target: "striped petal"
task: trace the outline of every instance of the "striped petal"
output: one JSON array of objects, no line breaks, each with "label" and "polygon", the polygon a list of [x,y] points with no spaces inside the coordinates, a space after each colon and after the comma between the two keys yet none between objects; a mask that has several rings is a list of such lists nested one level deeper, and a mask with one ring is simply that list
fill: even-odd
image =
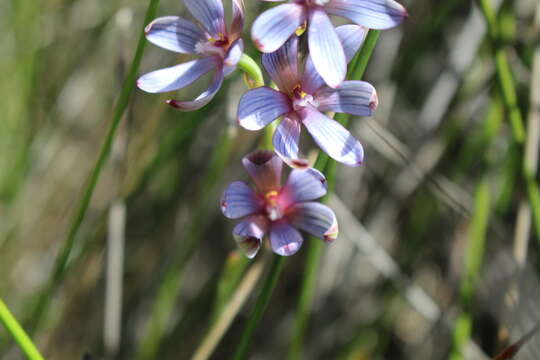
[{"label": "striped petal", "polygon": [[243,29],[243,25],[245,13],[245,8],[243,0],[232,0],[232,17],[231,30],[229,34],[232,39],[236,39],[240,37]]},{"label": "striped petal", "polygon": [[294,3],[280,5],[272,8],[262,13],[254,22],[252,26],[252,38],[257,48],[262,52],[273,52],[280,48],[295,31],[305,20],[305,11],[302,5]]},{"label": "striped petal", "polygon": [[252,131],[261,129],[280,116],[292,110],[290,100],[286,95],[281,92],[272,89],[268,87],[259,87],[248,91],[240,99],[238,107],[238,123],[244,128]]},{"label": "striped petal", "polygon": [[285,44],[276,51],[271,53],[264,53],[262,56],[262,63],[265,69],[281,91],[287,93],[291,93],[294,88],[299,82],[297,58],[298,55],[298,51],[297,47],[298,41],[296,36],[292,36]]},{"label": "striped petal", "polygon": [[271,224],[270,229],[269,236],[271,247],[274,253],[283,256],[289,256],[296,253],[302,245],[303,239],[299,232],[285,220],[280,220]]},{"label": "striped petal", "polygon": [[361,116],[371,116],[378,104],[377,94],[375,88],[369,83],[362,81],[344,81],[342,85],[335,89],[324,86],[313,96],[318,103],[318,110],[322,112],[335,112],[346,113]]},{"label": "striped petal", "polygon": [[350,24],[346,25],[343,25],[336,28],[336,33],[342,45],[345,55],[347,63],[349,63],[360,48],[364,41],[367,34],[368,29],[362,26],[354,24]]},{"label": "striped petal", "polygon": [[336,87],[342,83],[345,78],[347,65],[343,48],[332,24],[326,13],[319,6],[311,10],[309,14],[308,44],[311,57],[315,68],[320,75],[329,86]]},{"label": "striped petal", "polygon": [[237,39],[231,46],[228,51],[224,60],[223,67],[223,75],[226,76],[235,70],[238,63],[243,53],[243,43],[242,39]]},{"label": "striped petal", "polygon": [[226,34],[226,29],[224,19],[224,14],[223,5],[221,0],[184,0],[186,6],[191,13],[205,28],[212,37],[218,38],[220,34]]},{"label": "striped petal", "polygon": [[255,213],[262,208],[256,193],[247,185],[241,181],[234,181],[225,190],[221,199],[221,209],[224,215],[228,218],[234,219],[243,217]]},{"label": "striped petal", "polygon": [[158,93],[178,90],[188,85],[203,75],[216,68],[219,64],[219,58],[215,56],[211,56],[180,64],[175,66],[162,69],[151,72],[140,77],[137,82],[137,86],[144,91],[151,93]]},{"label": "striped petal", "polygon": [[293,225],[307,232],[328,242],[331,242],[337,238],[338,234],[338,225],[336,217],[333,211],[326,206],[317,202],[306,202],[297,204],[288,212],[287,217]]},{"label": "striped petal", "polygon": [[218,69],[213,76],[210,86],[193,101],[182,101],[171,99],[167,100],[167,103],[172,107],[178,110],[183,111],[191,111],[196,110],[204,106],[210,102],[216,94],[220,88],[222,84],[223,80],[223,75],[222,70]]},{"label": "striped petal", "polygon": [[358,24],[374,29],[388,29],[400,24],[407,15],[406,9],[400,4],[393,0],[332,0],[324,6],[328,14],[345,17]]},{"label": "striped petal", "polygon": [[282,161],[278,158],[273,151],[263,150],[259,150],[249,154],[242,159],[242,163],[246,170],[252,178],[260,191],[263,193],[274,190],[279,189],[281,183]]},{"label": "striped petal", "polygon": [[268,221],[263,215],[254,215],[247,218],[235,226],[233,230],[233,236],[239,248],[249,259],[253,259],[256,255],[261,247],[264,236],[267,231],[269,226]]},{"label": "striped petal", "polygon": [[327,192],[327,184],[325,176],[319,171],[313,168],[309,168],[304,170],[296,169],[292,170],[285,185],[282,189],[280,196],[283,202],[284,207],[287,207],[292,204],[314,200],[324,196]]},{"label": "striped petal", "polygon": [[319,147],[331,157],[337,161],[345,164],[349,166],[358,166],[362,163],[364,153],[361,145],[350,133],[350,132],[337,122],[327,117],[318,111],[309,109],[304,109],[302,115],[302,121]]},{"label": "striped petal", "polygon": [[166,17],[161,17],[156,19],[145,28],[145,32],[147,40],[156,45],[168,50],[180,53],[191,54],[196,54],[196,45],[197,43],[206,41],[206,37],[203,31],[191,22],[175,16],[168,16]]},{"label": "striped petal", "polygon": [[298,154],[299,150],[299,140],[301,129],[301,125],[299,119],[288,117],[284,117],[279,124],[276,129],[273,136],[273,145],[275,151],[286,164],[294,168],[306,168],[309,162],[305,159],[299,158]]}]

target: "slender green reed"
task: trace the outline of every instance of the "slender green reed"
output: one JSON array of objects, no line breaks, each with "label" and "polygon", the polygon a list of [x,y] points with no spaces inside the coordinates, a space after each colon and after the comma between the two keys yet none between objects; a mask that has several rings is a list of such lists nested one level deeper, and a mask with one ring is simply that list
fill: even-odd
[{"label": "slender green reed", "polygon": [[4,326],[8,332],[13,338],[17,343],[19,347],[28,360],[42,360],[44,359],[36,347],[23,329],[15,318],[11,313],[5,303],[0,298],[0,321]]},{"label": "slender green reed", "polygon": [[135,84],[136,78],[146,43],[144,31],[144,28],[156,15],[159,0],[150,0],[140,32],[138,43],[132,62],[125,80],[118,100],[115,107],[113,117],[106,135],[105,140],[101,147],[97,160],[88,178],[87,183],[76,211],[71,220],[67,236],[61,249],[55,260],[51,275],[43,290],[39,296],[35,307],[32,311],[30,333],[32,333],[39,327],[54,292],[58,288],[64,277],[67,262],[74,246],[75,240],[91,200],[94,191],[104,166],[109,156],[115,135],[123,115],[129,102],[130,96]]},{"label": "slender green reed", "polygon": [[[316,238],[311,237],[308,245],[307,256],[298,305],[293,336],[289,349],[288,358],[292,360],[300,358],[306,328],[314,296],[317,271],[319,267],[323,244],[321,240]],[[370,58],[377,42],[380,32],[375,30],[370,30],[367,35],[362,47],[350,63],[347,78],[349,79],[358,80],[362,78],[367,67]],[[314,167],[326,173],[328,188],[328,195],[332,190],[334,182],[334,175],[336,164],[334,160],[328,158],[328,155],[321,151],[318,156],[316,161]],[[347,126],[350,118],[347,114],[340,113],[335,115],[335,119],[345,126]],[[326,202],[327,196],[320,201]]]},{"label": "slender green reed", "polygon": [[257,327],[268,304],[273,291],[276,285],[284,263],[285,257],[278,255],[274,255],[271,266],[260,293],[257,299],[247,324],[242,334],[241,339],[236,349],[234,357],[235,360],[246,359],[246,354],[254,332]]}]

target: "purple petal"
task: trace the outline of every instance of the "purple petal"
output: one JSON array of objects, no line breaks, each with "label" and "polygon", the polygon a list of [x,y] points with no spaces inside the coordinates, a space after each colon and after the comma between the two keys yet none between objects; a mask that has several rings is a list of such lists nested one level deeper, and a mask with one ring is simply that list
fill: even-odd
[{"label": "purple petal", "polygon": [[292,110],[290,100],[285,94],[267,87],[259,87],[248,91],[240,99],[238,107],[238,123],[244,128],[252,131],[261,129],[280,116]]},{"label": "purple petal", "polygon": [[326,84],[315,68],[312,60],[311,56],[308,55],[304,68],[304,71],[301,83],[302,83],[302,90],[309,94],[313,94],[320,88]]},{"label": "purple petal", "polygon": [[286,93],[291,93],[295,87],[299,82],[297,59],[298,52],[297,47],[298,40],[296,36],[292,36],[285,44],[276,51],[271,53],[264,53],[262,56],[262,62],[263,66],[280,90]]},{"label": "purple petal", "polygon": [[361,116],[371,116],[378,104],[377,94],[375,88],[369,83],[362,81],[344,81],[339,87],[335,89],[324,86],[313,96],[318,103],[318,110],[322,112],[335,112],[346,113]]},{"label": "purple petal", "polygon": [[236,66],[240,59],[243,53],[243,43],[242,39],[237,39],[231,46],[225,57],[224,62],[223,75],[226,76],[236,69]]},{"label": "purple petal", "polygon": [[196,110],[204,106],[210,102],[221,87],[223,80],[223,74],[221,69],[218,69],[213,76],[212,81],[209,87],[195,99],[192,101],[180,101],[172,99],[167,100],[167,103],[172,107],[178,110],[183,111],[191,111]]},{"label": "purple petal", "polygon": [[186,86],[218,66],[220,60],[216,55],[194,60],[174,66],[154,71],[146,74],[140,77],[137,82],[137,86],[144,91],[151,93],[159,93],[177,90]]},{"label": "purple petal", "polygon": [[282,46],[285,42],[305,20],[305,7],[299,4],[292,3],[290,4],[283,4],[272,8],[262,13],[254,22],[252,26],[252,38],[257,48],[262,52],[273,52]]},{"label": "purple petal", "polygon": [[255,213],[262,208],[256,193],[247,185],[241,181],[234,181],[225,190],[221,199],[221,209],[224,215],[228,218],[234,219]]},{"label": "purple petal", "polygon": [[245,8],[243,0],[232,0],[232,12],[233,16],[232,17],[231,30],[229,35],[231,39],[236,39],[240,37],[243,29],[243,21],[245,14]]},{"label": "purple petal", "polygon": [[329,86],[336,87],[342,83],[345,78],[347,65],[343,48],[332,24],[325,12],[318,7],[311,10],[309,14],[308,44],[313,63],[317,71]]},{"label": "purple petal", "polygon": [[271,247],[274,253],[283,256],[289,256],[296,253],[302,245],[303,239],[300,233],[285,220],[281,220],[271,224],[269,236]]},{"label": "purple petal", "polygon": [[221,0],[185,0],[185,5],[191,13],[206,29],[212,37],[219,38],[219,35],[226,35],[226,30],[224,20],[224,12],[222,2]]},{"label": "purple petal", "polygon": [[285,208],[292,204],[314,200],[324,196],[327,192],[327,183],[323,174],[319,171],[313,168],[309,168],[304,170],[296,169],[292,170],[286,183],[279,196],[280,202]]},{"label": "purple petal", "polygon": [[273,136],[273,144],[275,152],[277,153],[286,164],[294,168],[306,168],[308,165],[308,160],[297,157],[299,149],[298,146],[301,129],[301,125],[299,119],[288,117],[284,117],[279,124],[276,129]]},{"label": "purple petal", "polygon": [[321,149],[327,153],[331,157],[337,161],[350,166],[359,166],[363,160],[363,149],[361,145],[350,133],[350,132],[337,122],[329,118],[317,111],[308,109],[304,109],[302,119],[303,123]]},{"label": "purple petal", "polygon": [[270,191],[276,190],[280,188],[281,180],[282,162],[278,156],[276,156],[274,152],[266,150],[258,150],[249,154],[242,159],[242,163],[246,170],[252,178],[260,191],[264,193]]},{"label": "purple petal", "polygon": [[347,63],[351,61],[351,60],[362,45],[366,36],[368,29],[362,26],[353,24],[349,24],[347,25],[343,25],[336,28],[336,32],[344,50]]},{"label": "purple petal", "polygon": [[324,6],[326,10],[329,14],[345,17],[358,24],[374,29],[387,29],[400,24],[407,15],[406,9],[400,4],[393,0],[332,0]]},{"label": "purple petal", "polygon": [[206,36],[203,31],[191,22],[175,16],[159,17],[153,21],[145,28],[145,32],[147,40],[160,47],[176,52],[181,53],[192,54],[196,53],[196,45],[197,43],[206,41]]},{"label": "purple petal", "polygon": [[269,227],[268,221],[263,215],[253,215],[236,225],[233,230],[233,235],[236,242],[241,251],[250,259],[254,258],[258,252],[261,246],[263,238]]},{"label": "purple petal", "polygon": [[328,242],[330,242],[336,239],[338,235],[338,226],[336,217],[333,211],[325,205],[315,202],[306,202],[297,204],[288,212],[287,217],[293,225],[307,232]]}]

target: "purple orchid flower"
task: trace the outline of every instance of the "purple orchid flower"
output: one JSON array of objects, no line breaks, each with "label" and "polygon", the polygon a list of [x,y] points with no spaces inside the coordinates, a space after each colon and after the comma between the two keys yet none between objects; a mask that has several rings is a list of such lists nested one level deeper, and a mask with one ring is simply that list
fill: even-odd
[{"label": "purple orchid flower", "polygon": [[294,169],[290,173],[285,185],[281,186],[282,161],[272,151],[260,150],[252,153],[243,158],[242,163],[256,184],[256,191],[240,180],[230,184],[223,193],[221,204],[222,211],[225,216],[232,219],[245,218],[233,228],[233,235],[239,247],[250,259],[254,257],[261,247],[264,237],[267,233],[273,253],[287,257],[297,252],[302,244],[303,239],[298,229],[303,230],[328,242],[335,240],[338,234],[338,227],[335,215],[331,209],[324,205],[313,201],[325,195],[327,191],[326,180],[323,174],[312,168],[302,170]]},{"label": "purple orchid flower", "polygon": [[[279,91],[266,87],[261,87],[247,91],[240,100],[238,108],[238,123],[247,130],[257,130],[261,129],[279,117],[284,116],[273,135],[273,144],[276,152],[289,166],[302,168],[307,167],[307,161],[298,156],[301,124],[305,126],[319,147],[335,160],[350,166],[359,166],[362,162],[364,153],[361,144],[338,122],[327,117],[321,112],[339,112],[362,116],[371,116],[378,104],[377,93],[371,84],[361,81],[345,81],[337,88],[331,88],[325,85],[323,80],[315,70],[310,56],[306,60],[303,76],[299,76],[297,61],[297,37],[293,35],[277,52],[262,55],[262,64],[278,87]],[[351,59],[363,41],[366,29],[357,25],[344,25],[336,29],[345,50],[347,60]]]},{"label": "purple orchid flower", "polygon": [[[287,4],[283,4],[265,11],[254,22],[252,28],[252,37],[258,49],[263,52],[273,52],[283,45],[290,36],[301,26],[307,26],[309,51],[312,56],[315,68],[329,86],[336,87],[345,79],[346,71],[345,55],[336,33],[328,15],[335,15],[344,17],[359,25],[375,29],[386,29],[398,25],[407,15],[406,9],[394,0],[293,0]],[[275,2],[284,0],[263,0]]]},{"label": "purple orchid flower", "polygon": [[234,70],[243,52],[243,43],[240,37],[243,26],[244,11],[243,0],[232,0],[232,8],[233,16],[230,33],[225,26],[223,3],[219,0],[185,0],[186,7],[200,24],[202,28],[189,21],[176,16],[168,16],[158,18],[149,24],[145,29],[146,38],[151,42],[165,49],[179,53],[200,55],[200,58],[171,67],[162,69],[148,73],[139,78],[137,84],[139,88],[147,92],[156,93],[175,91],[188,85],[210,71],[215,70],[210,86],[193,101],[166,100],[168,104],[180,110],[187,111],[196,110],[207,104],[215,95],[221,86],[224,77]]}]

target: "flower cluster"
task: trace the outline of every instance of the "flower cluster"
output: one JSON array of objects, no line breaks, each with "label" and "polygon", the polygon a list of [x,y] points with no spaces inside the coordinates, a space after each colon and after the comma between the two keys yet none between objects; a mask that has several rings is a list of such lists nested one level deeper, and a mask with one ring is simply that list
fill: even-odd
[{"label": "flower cluster", "polygon": [[[359,166],[363,160],[363,148],[348,130],[325,113],[345,113],[360,116],[370,116],[378,106],[378,98],[374,87],[365,81],[345,81],[347,65],[360,48],[368,29],[387,29],[398,25],[407,15],[405,8],[394,0],[291,0],[263,12],[253,23],[251,33],[255,45],[262,53],[262,63],[273,84],[250,89],[240,99],[237,115],[238,124],[246,130],[257,131],[278,120],[272,139],[274,151],[256,151],[244,157],[242,163],[256,185],[255,190],[242,181],[233,182],[226,189],[221,200],[221,209],[226,217],[234,219],[244,218],[233,228],[233,235],[239,247],[249,258],[253,258],[261,248],[265,235],[269,238],[270,246],[275,253],[286,256],[296,253],[303,241],[298,228],[331,243],[338,235],[337,219],[330,208],[314,201],[327,193],[325,176],[316,169],[310,168],[307,160],[301,157],[299,143],[302,124],[319,147],[333,159],[349,166]],[[183,0],[197,23],[174,16],[161,17],[149,24],[145,30],[147,39],[158,46],[177,53],[196,55],[196,59],[174,66],[154,71],[140,77],[136,85],[143,90],[152,93],[168,92],[181,89],[209,72],[214,71],[209,87],[192,101],[167,100],[168,104],[179,110],[188,111],[195,110],[209,103],[220,88],[224,78],[235,70],[244,57],[241,35],[243,29],[244,7],[243,0],[232,0],[232,22],[227,29],[222,0]],[[329,15],[344,17],[354,23],[337,27],[333,26]],[[281,185],[282,165],[283,161],[292,168],[285,184]],[[307,36],[307,54],[300,56],[298,38]],[[283,0],[262,0],[272,2],[283,2]]]}]

